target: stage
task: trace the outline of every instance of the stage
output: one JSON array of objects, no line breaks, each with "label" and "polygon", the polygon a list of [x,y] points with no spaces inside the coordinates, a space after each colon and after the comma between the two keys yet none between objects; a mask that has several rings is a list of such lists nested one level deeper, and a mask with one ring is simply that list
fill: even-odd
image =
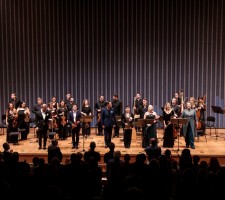
[{"label": "stage", "polygon": [[[205,160],[208,162],[210,157],[215,156],[219,158],[220,164],[225,165],[225,129],[219,128],[221,129],[216,129],[216,135],[214,129],[212,129],[211,136],[209,129],[206,129],[206,136],[199,136],[199,139],[195,137],[195,143],[196,149],[190,149],[192,155],[199,155],[201,158],[201,160]],[[102,156],[101,163],[99,164],[103,164],[103,155],[110,150],[105,148],[104,141],[104,136],[96,136],[97,131],[95,127],[91,129],[91,135],[83,139],[82,135],[80,135],[80,141],[78,149],[72,149],[71,138],[70,136],[65,140],[59,140],[59,146],[63,154],[63,159],[62,164],[66,163],[71,153],[79,152],[83,153],[89,149],[89,145],[91,141],[96,141],[96,151],[100,152]],[[19,152],[20,156],[20,160],[24,162],[25,158],[27,162],[31,163],[34,156],[42,157],[47,161],[47,150],[38,150],[38,144],[36,136],[33,128],[31,128],[27,140],[19,141],[19,143],[14,145],[15,144],[10,143],[10,146],[13,151]],[[111,142],[114,142],[116,147],[115,150],[121,150],[122,156],[129,153],[131,156],[131,162],[135,161],[135,156],[140,153],[144,153],[144,150],[141,146],[142,137],[141,133],[137,133],[136,140],[132,140],[131,146],[129,149],[125,148],[122,139],[122,128],[121,133],[119,138],[113,138]],[[185,142],[183,137],[179,137],[179,150],[178,147],[178,139],[176,139],[174,147],[170,149],[174,158],[178,159],[181,154],[181,152],[185,147]],[[162,147],[163,139],[163,129],[157,129],[157,133],[159,140],[159,144],[162,148],[163,154],[166,149]],[[0,138],[1,150],[3,151],[2,145],[6,140],[6,130],[1,130]],[[47,147],[50,143],[50,140],[48,138]]]}]

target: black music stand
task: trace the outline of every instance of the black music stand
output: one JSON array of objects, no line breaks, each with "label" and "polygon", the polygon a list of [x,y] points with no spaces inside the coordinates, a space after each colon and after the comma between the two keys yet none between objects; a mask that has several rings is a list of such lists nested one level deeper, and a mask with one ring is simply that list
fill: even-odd
[{"label": "black music stand", "polygon": [[[188,123],[188,119],[186,118],[171,118],[171,124],[173,124],[173,126],[176,125],[180,126],[181,125],[186,125]],[[178,146],[177,153],[179,152],[179,143],[180,131],[180,127],[177,135],[178,142]]]},{"label": "black music stand", "polygon": [[141,128],[142,130],[142,142],[141,146],[143,146],[144,140],[144,128],[146,124],[146,120],[144,119],[138,119],[137,122],[133,122],[135,123],[134,128],[135,126]]},{"label": "black music stand", "polygon": [[[116,123],[115,124],[118,128],[119,130],[122,126],[122,116],[117,115],[116,117],[115,115],[115,119]],[[113,137],[116,137],[115,132],[115,127],[113,128],[114,132],[112,135],[113,135],[112,138],[113,140]],[[118,137],[119,137],[119,136],[118,135]]]},{"label": "black music stand", "polygon": [[[211,107],[214,112],[215,113],[220,114],[224,114],[225,113],[224,109],[223,111],[222,108],[218,106],[211,106]],[[215,137],[216,137],[216,141],[218,136],[219,138],[218,133],[218,131]],[[221,137],[221,136],[220,135],[220,137]]]},{"label": "black music stand", "polygon": [[[83,116],[82,119],[82,123],[89,123],[93,121],[93,117],[95,116],[91,115],[86,115],[88,116]],[[82,132],[83,138],[83,151],[85,151],[84,146],[84,132]]]}]

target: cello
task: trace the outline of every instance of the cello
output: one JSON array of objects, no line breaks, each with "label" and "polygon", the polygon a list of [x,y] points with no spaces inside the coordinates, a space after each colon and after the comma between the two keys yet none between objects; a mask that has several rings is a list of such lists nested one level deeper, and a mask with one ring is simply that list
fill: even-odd
[{"label": "cello", "polygon": [[204,104],[206,97],[206,95],[203,96],[205,97],[199,98],[198,99],[198,107],[196,111],[196,115],[198,122],[197,126],[196,127],[197,131],[198,130],[202,129],[201,114],[201,110],[204,109],[205,109],[205,102]]}]

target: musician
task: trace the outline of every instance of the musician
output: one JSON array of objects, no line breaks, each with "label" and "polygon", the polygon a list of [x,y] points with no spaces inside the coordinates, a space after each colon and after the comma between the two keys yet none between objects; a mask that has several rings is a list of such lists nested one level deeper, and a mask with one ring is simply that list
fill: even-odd
[{"label": "musician", "polygon": [[171,103],[171,107],[174,112],[174,114],[177,118],[178,117],[181,115],[181,108],[177,103],[177,99],[176,98],[172,98]]},{"label": "musician", "polygon": [[[50,115],[50,119],[49,119],[50,121],[48,123],[49,126],[49,130],[53,132],[58,132],[58,118],[56,105],[55,107],[54,104],[52,101],[48,103],[48,107],[47,110],[49,111]],[[49,138],[52,139],[55,137],[53,135],[49,135]]]},{"label": "musician", "polygon": [[81,125],[80,126],[80,121],[82,116],[80,110],[79,112],[77,104],[73,104],[72,111],[69,112],[68,118],[69,124],[70,124],[72,128],[71,133],[72,131],[72,149],[76,148],[77,149],[78,149],[79,141],[79,136]]},{"label": "musician", "polygon": [[[138,92],[134,98],[133,106],[134,116],[134,120],[136,123],[139,118],[140,118],[142,109],[143,109],[143,99],[142,99],[140,94]],[[135,127],[136,129],[136,131],[140,131],[140,127]]]},{"label": "musician", "polygon": [[[148,103],[147,98],[143,98],[143,106],[140,113],[140,119],[144,119],[144,115],[148,110]],[[142,128],[141,132],[142,130],[142,147],[143,147],[145,142],[144,141],[145,128],[142,127],[141,130]]]},{"label": "musician", "polygon": [[97,134],[98,136],[103,135],[102,132],[101,117],[101,112],[102,110],[105,106],[104,96],[102,95],[99,96],[99,101],[95,103],[95,109],[97,116],[97,120],[98,132]]},{"label": "musician", "polygon": [[143,106],[140,110],[140,118],[143,119],[144,118],[144,114],[147,112],[148,108],[148,103],[147,98],[143,98]]},{"label": "musician", "polygon": [[134,99],[134,104],[133,102],[134,108],[133,106],[134,114],[135,115],[140,115],[141,111],[143,107],[143,101],[140,94],[138,93],[137,93],[135,98]]},{"label": "musician", "polygon": [[17,107],[18,119],[18,128],[21,129],[25,129],[25,131],[21,131],[21,140],[27,140],[27,136],[29,132],[29,127],[30,115],[30,111],[28,107],[27,107],[25,102],[23,101],[22,101],[19,107],[18,109]]},{"label": "musician", "polygon": [[101,114],[101,121],[102,127],[104,130],[104,136],[105,148],[108,148],[111,142],[112,132],[112,128],[115,127],[115,121],[116,121],[114,112],[112,108],[112,103],[113,102],[109,101],[107,102],[106,103],[106,107],[103,108]]},{"label": "musician", "polygon": [[59,133],[59,139],[64,140],[67,138],[67,123],[68,111],[67,106],[64,100],[61,100],[59,104],[59,108],[57,112],[58,117]]},{"label": "musician", "polygon": [[195,97],[191,96],[190,98],[189,96],[189,101],[191,104],[191,108],[194,109],[197,107],[197,100],[196,102]]},{"label": "musician", "polygon": [[129,106],[126,106],[125,111],[125,113],[123,113],[121,118],[122,124],[124,131],[124,147],[126,148],[130,148],[132,136],[132,131],[134,118],[134,114],[130,112],[132,111],[131,110]]},{"label": "musician", "polygon": [[152,119],[155,121],[151,124],[146,124],[145,128],[144,141],[143,148],[147,147],[148,145],[149,147],[150,140],[151,138],[155,138],[157,141],[157,136],[156,123],[159,121],[157,120],[161,117],[154,111],[154,107],[151,105],[148,106],[148,111],[145,113],[144,118],[145,119]]},{"label": "musician", "polygon": [[[35,124],[37,128],[37,119],[36,114],[41,108],[43,104],[43,101],[41,97],[38,97],[37,100],[36,104],[34,105],[31,111],[33,111],[31,112],[35,114]],[[39,133],[37,129],[37,133],[36,131],[37,135],[38,139],[39,137]]]},{"label": "musician", "polygon": [[172,123],[171,125],[171,118],[173,118],[175,114],[174,110],[171,107],[170,103],[168,102],[167,102],[164,107],[163,115],[164,131],[163,143],[163,147],[172,148],[174,145],[174,128]]},{"label": "musician", "polygon": [[[42,147],[42,143],[43,145],[43,149],[46,149],[47,135],[48,127],[48,123],[51,116],[51,114],[47,109],[47,104],[43,103],[41,108],[40,110],[36,112],[37,122],[37,128],[39,132],[39,138],[38,142],[39,144],[39,149],[38,147],[39,151]],[[43,143],[42,141],[43,138]]]},{"label": "musician", "polygon": [[[122,114],[122,101],[120,100],[119,99],[117,94],[114,94],[113,97],[112,103],[112,107],[114,111],[115,116],[121,116]],[[116,124],[114,130],[114,137],[119,137],[119,130],[120,128],[118,123],[116,121]]]},{"label": "musician", "polygon": [[71,95],[72,94],[68,93],[67,92],[66,97],[64,101],[66,105],[66,106],[70,103]]},{"label": "musician", "polygon": [[68,112],[71,111],[73,106],[75,102],[74,103],[74,99],[75,98],[71,97],[69,102],[65,105],[67,105]]},{"label": "musician", "polygon": [[[92,114],[92,108],[90,107],[88,99],[84,99],[82,105],[81,114],[84,116],[91,116]],[[91,123],[89,122],[83,122],[82,125],[82,132],[85,137],[89,136],[90,134],[90,127]]]},{"label": "musician", "polygon": [[[183,125],[183,134],[185,138],[186,146],[186,148],[189,148],[189,146],[193,149],[195,149],[194,141],[194,137],[196,137],[197,136],[196,129],[197,124],[198,126],[198,120],[197,118],[195,109],[192,108],[192,106],[191,102],[187,102],[186,105],[186,110],[185,108],[181,115],[181,118],[187,118],[188,120],[188,121],[187,125]],[[196,126],[195,127],[195,122],[196,124]]]},{"label": "musician", "polygon": [[[74,99],[73,97],[70,97],[69,103],[65,104],[67,105],[68,114],[72,109],[73,105],[75,104]],[[70,137],[71,135],[71,129],[72,129],[70,125],[70,123],[68,123],[67,128],[67,137]]]},{"label": "musician", "polygon": [[55,110],[58,110],[59,106],[59,102],[58,104],[56,96],[52,96],[51,102],[54,109],[55,107]]},{"label": "musician", "polygon": [[14,92],[12,93],[11,94],[11,100],[10,98],[9,103],[13,103],[15,109],[16,109],[20,106],[21,102],[20,98],[19,100],[15,92]]},{"label": "musician", "polygon": [[18,139],[18,136],[16,135],[10,136],[10,132],[17,132],[18,130],[18,125],[17,121],[18,115],[16,108],[15,108],[13,103],[11,102],[12,103],[8,103],[8,106],[6,110],[6,119],[7,131],[6,140],[9,144],[10,142],[14,143],[17,143]]},{"label": "musician", "polygon": [[[178,92],[177,91],[174,95],[174,97],[176,100],[178,106],[181,106],[182,100],[180,97]],[[181,92],[182,92],[182,91],[181,90]],[[171,101],[171,103],[172,103],[172,102]]]}]

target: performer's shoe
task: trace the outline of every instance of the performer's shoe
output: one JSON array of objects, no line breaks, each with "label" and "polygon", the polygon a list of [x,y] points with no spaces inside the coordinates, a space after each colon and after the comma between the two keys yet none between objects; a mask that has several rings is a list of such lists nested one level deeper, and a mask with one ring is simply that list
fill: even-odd
[{"label": "performer's shoe", "polygon": [[195,146],[191,146],[192,149],[195,149]]},{"label": "performer's shoe", "polygon": [[38,150],[42,149],[40,145],[38,149]]}]

